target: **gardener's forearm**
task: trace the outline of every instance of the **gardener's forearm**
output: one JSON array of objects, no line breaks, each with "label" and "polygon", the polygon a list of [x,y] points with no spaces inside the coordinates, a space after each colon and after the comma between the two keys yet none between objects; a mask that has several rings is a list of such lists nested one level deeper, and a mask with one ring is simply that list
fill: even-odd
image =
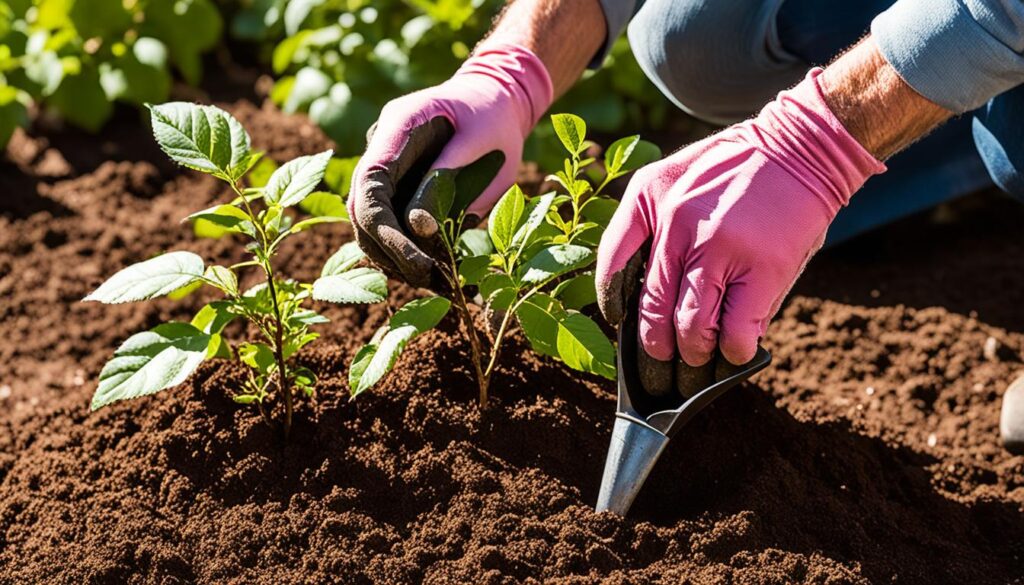
[{"label": "gardener's forearm", "polygon": [[873,39],[869,36],[826,68],[820,79],[826,102],[851,135],[875,157],[883,160],[902,150],[950,117],[953,113],[921,96],[904,81],[884,58]]},{"label": "gardener's forearm", "polygon": [[532,51],[545,64],[552,81],[556,98],[564,93],[577,81],[587,65],[604,42],[606,27],[604,16],[598,0],[512,0],[501,16],[497,25],[488,38],[518,44]]}]

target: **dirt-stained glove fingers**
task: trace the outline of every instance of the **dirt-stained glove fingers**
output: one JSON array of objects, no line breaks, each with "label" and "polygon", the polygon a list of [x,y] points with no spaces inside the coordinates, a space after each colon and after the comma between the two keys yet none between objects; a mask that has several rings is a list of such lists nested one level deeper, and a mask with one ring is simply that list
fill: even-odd
[{"label": "dirt-stained glove fingers", "polygon": [[644,260],[644,249],[635,253],[620,271],[613,273],[607,281],[598,283],[597,290],[598,304],[602,314],[609,323],[616,325],[621,322],[625,314],[627,300],[631,299],[636,303],[637,293],[641,285],[640,278],[642,272]]},{"label": "dirt-stained glove fingers", "polygon": [[[397,210],[404,210],[427,170],[452,136],[453,128],[448,119],[437,117],[406,132],[395,128],[391,133],[405,132],[403,137],[387,136],[379,123],[374,125],[368,134],[368,149],[354,176],[349,211],[358,242],[370,258],[381,266],[397,272],[396,276],[416,286],[430,286],[434,261],[411,240]],[[398,141],[400,148],[392,149],[390,141]]]},{"label": "dirt-stained glove fingers", "polygon": [[711,361],[701,366],[695,367],[689,365],[680,359],[675,360],[675,388],[678,393],[685,398],[689,398],[712,385],[716,380],[716,364],[719,360],[713,357]]}]

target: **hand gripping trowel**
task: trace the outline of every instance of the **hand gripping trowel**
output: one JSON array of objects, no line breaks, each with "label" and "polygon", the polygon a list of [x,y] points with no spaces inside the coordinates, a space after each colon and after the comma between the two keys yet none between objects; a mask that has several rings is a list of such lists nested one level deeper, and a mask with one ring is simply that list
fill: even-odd
[{"label": "hand gripping trowel", "polygon": [[702,409],[728,390],[769,365],[772,356],[759,345],[754,358],[745,365],[737,367],[718,368],[718,380],[687,398],[673,391],[665,396],[655,397],[645,392],[641,385],[637,358],[638,344],[638,303],[631,302],[618,332],[618,395],[616,416],[596,508],[597,512],[610,511],[624,516],[671,438]]}]

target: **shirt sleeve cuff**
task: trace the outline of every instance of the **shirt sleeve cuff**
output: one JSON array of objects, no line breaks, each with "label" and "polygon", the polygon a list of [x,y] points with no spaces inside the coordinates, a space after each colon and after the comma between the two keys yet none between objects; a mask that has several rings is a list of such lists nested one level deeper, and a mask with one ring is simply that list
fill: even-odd
[{"label": "shirt sleeve cuff", "polygon": [[1018,51],[1024,32],[1018,11],[1005,4],[995,10],[971,10],[960,0],[900,0],[872,21],[871,32],[883,55],[901,77],[916,91],[929,100],[956,113],[962,113],[979,107],[994,96],[1024,82],[1024,59]]},{"label": "shirt sleeve cuff", "polygon": [[606,25],[606,40],[588,65],[589,69],[599,69],[616,41],[622,34],[638,7],[638,0],[600,0],[600,4],[605,17]]}]

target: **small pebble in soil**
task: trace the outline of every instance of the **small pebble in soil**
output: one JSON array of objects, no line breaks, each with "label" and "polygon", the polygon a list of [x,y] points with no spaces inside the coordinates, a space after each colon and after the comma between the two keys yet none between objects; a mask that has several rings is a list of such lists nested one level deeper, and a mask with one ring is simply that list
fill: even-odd
[{"label": "small pebble in soil", "polygon": [[997,357],[998,342],[993,336],[989,336],[984,343],[983,352],[983,356],[990,361],[995,361]]},{"label": "small pebble in soil", "polygon": [[869,396],[872,396],[875,392],[875,388],[871,386],[869,386],[865,389],[865,393]]},{"label": "small pebble in soil", "polygon": [[930,447],[935,447],[937,443],[937,437],[935,433],[930,433],[928,436],[927,441],[927,445]]},{"label": "small pebble in soil", "polygon": [[873,298],[877,299],[881,296],[881,292],[877,289],[872,289],[870,292],[870,296]]},{"label": "small pebble in soil", "polygon": [[12,390],[11,386],[5,384],[0,386],[0,400],[5,400],[11,396]]}]

